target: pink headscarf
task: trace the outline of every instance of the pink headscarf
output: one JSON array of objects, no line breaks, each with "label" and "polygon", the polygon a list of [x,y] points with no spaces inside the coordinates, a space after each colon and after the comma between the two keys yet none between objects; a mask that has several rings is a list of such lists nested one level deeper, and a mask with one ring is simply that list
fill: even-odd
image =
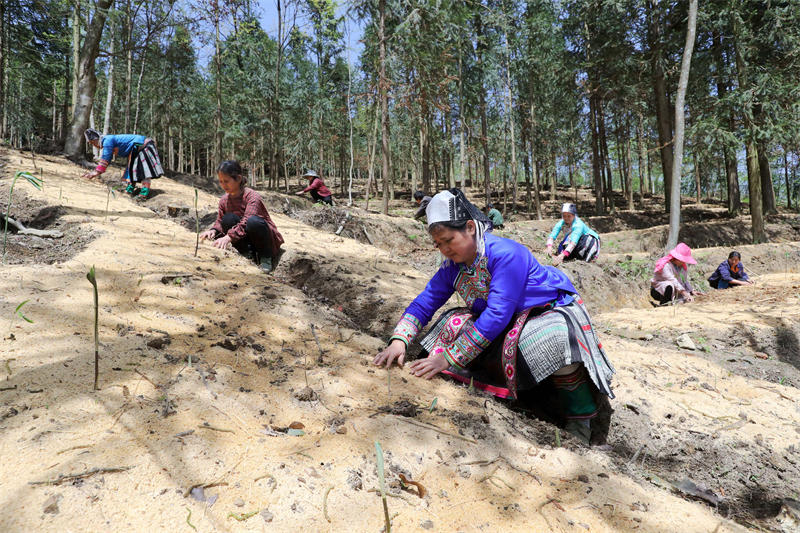
[{"label": "pink headscarf", "polygon": [[671,250],[663,257],[659,259],[656,263],[654,271],[656,273],[662,270],[664,266],[674,258],[679,260],[687,264],[697,264],[696,260],[692,257],[691,249],[686,244],[681,242],[676,247]]}]

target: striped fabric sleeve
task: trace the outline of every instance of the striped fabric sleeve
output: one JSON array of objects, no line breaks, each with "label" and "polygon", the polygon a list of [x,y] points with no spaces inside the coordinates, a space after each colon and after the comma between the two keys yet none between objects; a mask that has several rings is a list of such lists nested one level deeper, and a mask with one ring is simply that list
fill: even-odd
[{"label": "striped fabric sleeve", "polygon": [[101,173],[105,172],[110,162],[104,159],[100,159],[97,165],[95,170],[100,173]]},{"label": "striped fabric sleeve", "polygon": [[390,343],[396,339],[403,341],[407,348],[417,335],[421,329],[421,324],[419,320],[409,313],[405,313],[400,320],[395,328],[393,333],[389,340]]},{"label": "striped fabric sleeve", "polygon": [[457,368],[464,368],[470,363],[483,351],[490,346],[491,341],[482,335],[473,325],[466,328],[458,337],[453,344],[446,348],[443,354],[448,363]]}]

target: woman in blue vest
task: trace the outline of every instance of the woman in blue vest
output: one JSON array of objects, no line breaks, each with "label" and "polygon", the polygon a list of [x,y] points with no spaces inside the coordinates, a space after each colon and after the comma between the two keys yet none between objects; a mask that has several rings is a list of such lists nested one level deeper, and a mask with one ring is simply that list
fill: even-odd
[{"label": "woman in blue vest", "polygon": [[518,398],[517,392],[528,393],[545,381],[552,393],[555,418],[587,443],[596,432],[592,422],[606,396],[613,397],[610,386],[613,369],[597,338],[580,296],[566,275],[553,267],[540,265],[527,248],[517,242],[489,234],[490,220],[468,200],[458,188],[436,194],[426,209],[428,230],[444,261],[424,290],[408,306],[396,327],[387,347],[374,358],[373,364],[391,366],[395,361],[402,367],[408,346],[456,291],[467,306],[444,311],[420,342],[426,357],[410,363],[410,371],[414,376],[430,379],[440,372],[502,398]]},{"label": "woman in blue vest", "polygon": [[[142,199],[149,197],[151,180],[163,176],[164,172],[153,140],[142,135],[124,134],[101,136],[95,129],[86,129],[85,136],[87,142],[96,148],[103,151],[95,170],[85,173],[83,177],[91,179],[104,173],[113,158],[127,158],[126,169],[123,178],[126,184],[126,193],[133,195],[137,194]],[[136,188],[141,183],[141,189]]]}]

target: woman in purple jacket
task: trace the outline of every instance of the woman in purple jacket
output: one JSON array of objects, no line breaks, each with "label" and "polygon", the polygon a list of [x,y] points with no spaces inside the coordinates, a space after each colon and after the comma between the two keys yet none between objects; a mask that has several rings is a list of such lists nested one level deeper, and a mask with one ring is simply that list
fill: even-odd
[{"label": "woman in purple jacket", "polygon": [[722,262],[708,280],[711,287],[715,289],[725,289],[739,285],[747,285],[752,284],[744,269],[740,253],[736,251],[732,251],[729,255],[727,260]]},{"label": "woman in purple jacket", "polygon": [[429,233],[445,260],[425,288],[406,309],[390,339],[389,345],[374,358],[374,364],[390,366],[395,361],[402,367],[409,346],[438,310],[457,291],[467,306],[445,311],[420,341],[426,356],[409,364],[412,375],[429,379],[441,372],[504,398],[517,398],[517,392],[529,390],[548,379],[558,397],[560,419],[569,430],[588,442],[592,434],[590,422],[598,413],[598,402],[604,394],[611,397],[610,380],[614,371],[596,336],[583,303],[569,279],[556,268],[540,265],[527,248],[517,242],[487,233],[489,222],[485,215],[467,200],[458,188],[434,195],[426,210]]}]

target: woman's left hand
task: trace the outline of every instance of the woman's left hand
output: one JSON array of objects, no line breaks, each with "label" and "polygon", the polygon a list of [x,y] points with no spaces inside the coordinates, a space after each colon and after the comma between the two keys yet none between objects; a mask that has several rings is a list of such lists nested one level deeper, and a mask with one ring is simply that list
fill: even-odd
[{"label": "woman's left hand", "polygon": [[553,258],[552,263],[553,266],[557,266],[561,264],[562,263],[564,259],[564,255],[562,254],[558,254]]},{"label": "woman's left hand", "polygon": [[447,369],[450,365],[447,361],[442,353],[430,354],[426,359],[417,360],[409,364],[409,369],[412,375],[418,377],[422,377],[426,379],[430,379],[442,371]]},{"label": "woman's left hand", "polygon": [[231,243],[231,238],[227,235],[224,236],[218,239],[213,242],[213,246],[222,249],[227,249],[230,247]]}]

